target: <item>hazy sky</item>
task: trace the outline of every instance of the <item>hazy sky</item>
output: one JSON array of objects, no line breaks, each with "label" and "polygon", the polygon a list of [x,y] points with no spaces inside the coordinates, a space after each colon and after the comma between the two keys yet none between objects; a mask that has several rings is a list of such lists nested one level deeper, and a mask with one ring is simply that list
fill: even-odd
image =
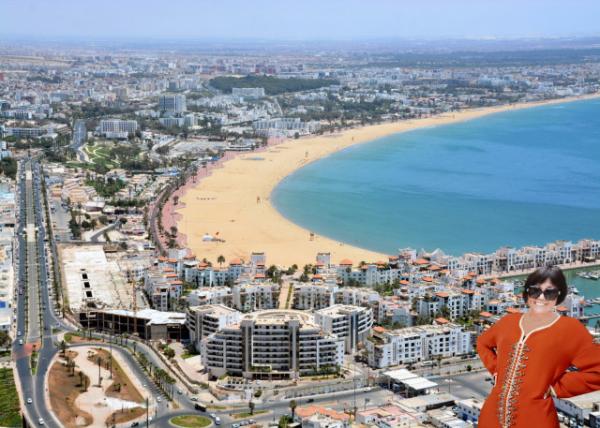
[{"label": "hazy sky", "polygon": [[548,37],[565,36],[600,35],[600,0],[287,0],[4,0],[0,0],[0,34],[40,37],[69,36],[93,38],[132,38],[147,37],[160,38],[267,39],[284,40],[400,38],[458,38],[542,36]]}]

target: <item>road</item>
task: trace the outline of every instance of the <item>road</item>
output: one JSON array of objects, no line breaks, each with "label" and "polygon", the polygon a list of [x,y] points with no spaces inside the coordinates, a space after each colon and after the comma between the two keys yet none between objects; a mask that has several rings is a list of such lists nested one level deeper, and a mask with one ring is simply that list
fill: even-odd
[{"label": "road", "polygon": [[74,122],[73,128],[73,135],[71,147],[73,149],[76,151],[78,160],[81,162],[87,162],[85,153],[83,153],[82,148],[84,146],[87,136],[87,131],[84,120],[79,119]]},{"label": "road", "polygon": [[106,232],[108,232],[116,228],[120,227],[120,218],[113,223],[109,225],[102,228],[90,236],[89,240],[95,243],[99,242],[99,238]]},{"label": "road", "polygon": [[[17,294],[17,329],[22,333],[26,332],[27,344],[21,345],[18,338],[13,344],[13,353],[22,396],[22,404],[30,397],[33,404],[23,404],[23,411],[30,422],[36,426],[39,418],[43,418],[46,426],[54,428],[62,425],[55,419],[45,400],[46,378],[51,362],[58,351],[56,334],[65,331],[75,331],[73,327],[56,317],[49,291],[49,278],[47,254],[54,254],[54,242],[46,243],[47,233],[43,205],[40,164],[35,160],[29,160],[21,163],[19,186],[20,201],[17,234],[19,256],[18,273],[19,289],[24,289],[23,294]],[[175,392],[174,398],[179,409],[173,410],[172,405],[164,399],[157,405],[152,426],[169,427],[168,420],[175,415],[201,413],[194,410],[194,402],[188,394],[184,393],[185,388],[179,381],[175,386],[175,391],[181,390],[182,394]],[[289,412],[289,399],[264,403],[256,403],[256,410],[266,409],[271,412],[265,415],[257,415],[254,419],[258,422],[267,423]],[[118,352],[131,363],[134,375],[151,388],[154,401],[161,393],[126,349],[113,344],[113,351]],[[332,396],[315,397],[311,402],[328,405],[339,410],[353,405],[355,396],[353,391],[344,391],[332,399]],[[357,406],[361,406],[366,398],[374,402],[383,402],[385,395],[390,393],[377,388],[373,391],[358,394]],[[145,354],[147,359],[157,367],[168,369],[152,350],[143,343],[136,343],[136,350]],[[229,426],[235,421],[229,415],[230,411],[215,411],[223,422],[223,426]],[[34,345],[38,354],[37,371],[32,375],[30,357]],[[308,399],[297,399],[298,406],[307,403]],[[34,321],[27,326],[26,313]],[[108,337],[103,335],[94,334],[95,337]],[[105,343],[98,346],[110,346]]]},{"label": "road", "polygon": [[[48,278],[44,240],[46,235],[42,212],[39,164],[34,160],[21,163],[22,178],[19,182],[21,199],[20,213],[17,231],[19,254],[18,277],[19,289],[27,290],[22,294],[18,293],[17,310],[17,329],[22,332],[27,331],[27,343],[22,345],[16,340],[12,346],[23,399],[32,398],[33,404],[23,404],[23,410],[29,420],[35,423],[41,416],[48,426],[57,426],[44,400],[45,378],[50,361],[56,352],[51,331],[53,325],[59,325],[66,329],[70,328],[54,316],[48,290]],[[36,374],[32,374],[30,363],[30,356],[33,349],[39,351]]]},{"label": "road", "polygon": [[38,265],[36,242],[36,227],[33,196],[33,174],[30,162],[25,165],[25,190],[24,197],[26,213],[25,222],[26,246],[26,265],[25,267],[27,275],[26,290],[26,296],[28,304],[27,329],[27,343],[34,343],[40,339],[39,291]]}]

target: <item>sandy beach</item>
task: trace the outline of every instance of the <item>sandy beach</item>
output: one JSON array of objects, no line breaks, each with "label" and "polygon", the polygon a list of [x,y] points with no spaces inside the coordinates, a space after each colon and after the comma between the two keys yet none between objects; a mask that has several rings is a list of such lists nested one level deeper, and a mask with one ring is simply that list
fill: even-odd
[{"label": "sandy beach", "polygon": [[[469,110],[425,118],[361,127],[337,133],[285,141],[279,144],[272,145],[263,150],[235,155],[229,154],[226,160],[196,181],[194,185],[188,185],[180,195],[180,204],[175,207],[177,226],[184,244],[200,259],[205,258],[215,263],[218,256],[223,255],[227,262],[233,258],[248,260],[251,252],[265,252],[268,264],[287,266],[314,263],[317,252],[331,252],[333,263],[349,257],[353,262],[387,259],[388,255],[349,245],[318,235],[311,238],[311,232],[287,220],[272,205],[269,199],[272,191],[281,180],[303,166],[350,146],[368,142],[381,137],[422,127],[436,126],[468,120],[499,112],[598,97],[600,93],[590,96]],[[225,242],[206,242],[201,239],[207,233]],[[173,219],[173,212],[169,210],[168,218]]]}]

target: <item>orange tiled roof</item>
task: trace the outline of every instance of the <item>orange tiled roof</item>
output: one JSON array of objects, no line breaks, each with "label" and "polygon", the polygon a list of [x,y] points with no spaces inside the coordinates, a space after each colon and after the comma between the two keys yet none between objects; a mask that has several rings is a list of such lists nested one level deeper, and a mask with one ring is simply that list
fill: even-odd
[{"label": "orange tiled roof", "polygon": [[435,295],[439,297],[444,298],[449,297],[449,294],[446,292],[436,292]]},{"label": "orange tiled roof", "polygon": [[430,264],[428,263],[430,262],[425,259],[422,258],[417,260],[416,259],[415,264],[420,265]]},{"label": "orange tiled roof", "polygon": [[374,328],[373,326],[373,331],[378,333],[382,333],[386,331],[384,327],[380,326],[375,326]]},{"label": "orange tiled roof", "polygon": [[521,311],[515,308],[510,307],[506,309],[506,312],[509,313],[520,313]]},{"label": "orange tiled roof", "polygon": [[430,276],[424,276],[422,279],[423,281],[428,282],[433,282],[433,278]]},{"label": "orange tiled roof", "polygon": [[242,260],[238,258],[237,258],[230,260],[230,265],[240,265],[242,264]]},{"label": "orange tiled roof", "polygon": [[491,313],[486,311],[482,311],[481,313],[480,311],[480,316],[486,318],[488,318],[492,316],[492,314]]},{"label": "orange tiled roof", "polygon": [[439,317],[435,319],[435,322],[439,324],[448,324],[449,322],[446,318],[440,317]]},{"label": "orange tiled roof", "polygon": [[352,266],[353,264],[353,262],[349,259],[342,259],[339,264],[343,266]]}]

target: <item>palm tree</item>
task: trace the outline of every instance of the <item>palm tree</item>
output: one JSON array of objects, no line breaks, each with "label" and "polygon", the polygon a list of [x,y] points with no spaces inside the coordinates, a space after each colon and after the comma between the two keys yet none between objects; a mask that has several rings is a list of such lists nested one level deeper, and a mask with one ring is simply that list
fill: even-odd
[{"label": "palm tree", "polygon": [[295,400],[291,400],[289,404],[290,410],[291,408],[292,416],[292,420],[294,420],[295,416],[295,411],[297,406],[297,402]]},{"label": "palm tree", "polygon": [[64,356],[66,353],[67,344],[66,344],[65,340],[62,340],[60,343],[61,354]]},{"label": "palm tree", "polygon": [[250,412],[250,415],[254,415],[253,414],[255,407],[255,403],[252,401],[251,400],[248,404]]},{"label": "palm tree", "polygon": [[218,256],[217,260],[218,264],[219,262],[220,268],[225,261],[226,261],[224,256],[223,255],[219,255],[221,256]]},{"label": "palm tree", "polygon": [[80,385],[83,386],[84,384],[84,375],[82,371],[80,371],[78,372]]}]

